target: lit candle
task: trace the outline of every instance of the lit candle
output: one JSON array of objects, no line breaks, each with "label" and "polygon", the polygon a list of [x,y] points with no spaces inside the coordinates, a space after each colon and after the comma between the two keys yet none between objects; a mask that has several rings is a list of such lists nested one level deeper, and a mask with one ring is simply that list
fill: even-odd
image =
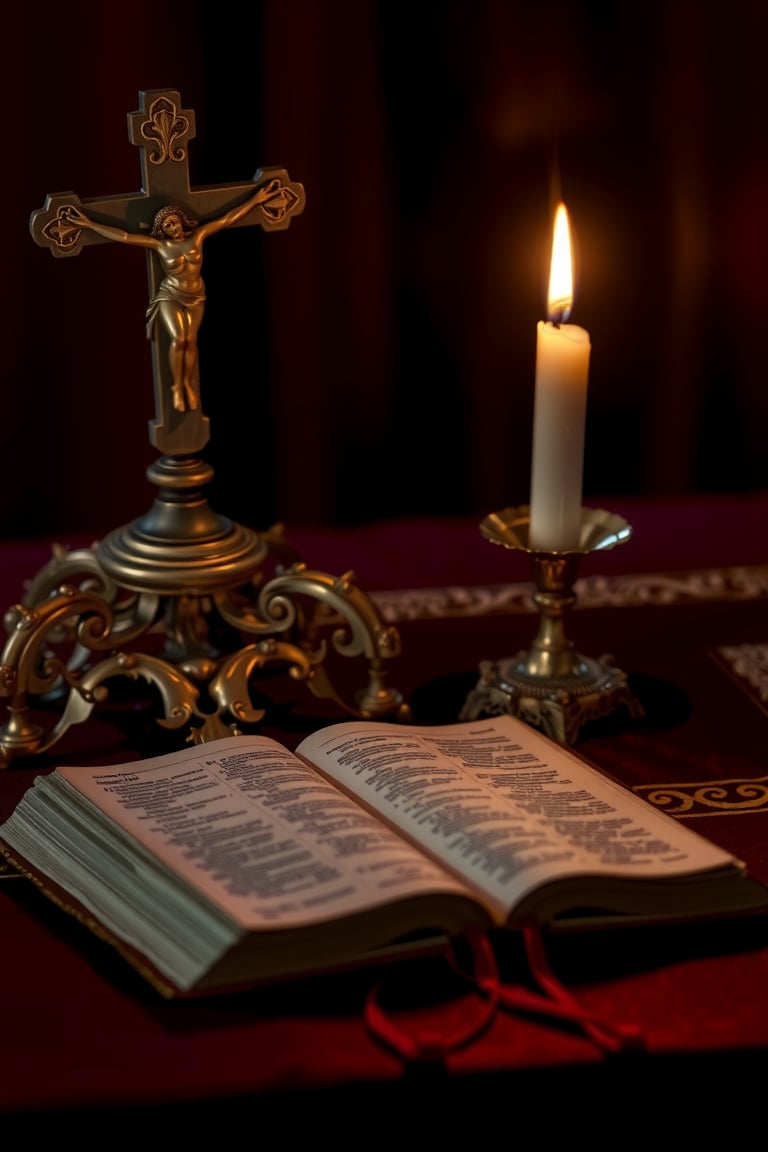
[{"label": "lit candle", "polygon": [[564,323],[569,317],[573,302],[573,279],[571,241],[565,204],[560,203],[555,216],[548,296],[548,322],[538,322],[530,504],[529,546],[537,550],[552,551],[579,550],[580,535],[586,401],[590,347],[589,333],[582,328]]}]

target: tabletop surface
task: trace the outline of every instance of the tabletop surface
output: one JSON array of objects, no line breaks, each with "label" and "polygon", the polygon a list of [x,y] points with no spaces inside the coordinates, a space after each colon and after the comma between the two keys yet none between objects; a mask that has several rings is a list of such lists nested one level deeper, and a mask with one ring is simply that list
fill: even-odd
[{"label": "tabletop surface", "polygon": [[[439,1070],[415,1070],[371,1035],[363,1020],[362,1002],[373,983],[381,981],[395,1004],[430,1021],[446,1007],[434,993],[446,977],[435,958],[278,984],[233,995],[182,1002],[164,1002],[105,945],[55,907],[21,877],[0,880],[0,1033],[3,1052],[0,1107],[8,1122],[103,1116],[129,1124],[158,1110],[183,1108],[188,1121],[225,1101],[232,1117],[255,1101],[279,1115],[289,1099],[321,1100],[330,1116],[352,1090],[358,1102],[444,1094],[448,1080],[452,1100],[478,1101],[511,1078],[521,1087],[545,1074],[549,1084],[581,1091],[595,1073],[616,1092],[626,1079],[583,1032],[516,1011],[500,1012],[472,1044],[451,1053]],[[567,632],[579,651],[595,656],[611,653],[645,707],[642,719],[617,714],[585,731],[577,749],[602,770],[649,798],[661,783],[690,799],[686,817],[698,831],[740,855],[757,878],[768,884],[768,492],[665,502],[625,502],[615,509],[632,523],[632,539],[609,552],[585,556]],[[291,543],[313,566],[335,574],[352,570],[383,619],[397,628],[403,646],[389,673],[422,723],[451,722],[476,681],[480,661],[509,656],[531,641],[536,619],[526,558],[483,540],[474,521],[411,519],[344,529],[297,528]],[[561,981],[595,1012],[640,1029],[645,1042],[640,1067],[660,1085],[681,1073],[682,1061],[712,1060],[715,1076],[748,1075],[768,1050],[768,922],[758,919],[620,930],[552,941],[550,959]],[[153,754],[152,721],[123,705],[96,713],[45,756],[15,762],[0,774],[0,819],[5,818],[36,774],[60,763],[111,763]],[[262,729],[293,745],[310,727],[346,717],[292,685]],[[28,540],[0,544],[0,589],[8,607],[22,598],[26,582],[47,562],[53,541]],[[508,959],[512,979],[526,978],[514,949]],[[82,533],[64,546],[89,546]]]}]

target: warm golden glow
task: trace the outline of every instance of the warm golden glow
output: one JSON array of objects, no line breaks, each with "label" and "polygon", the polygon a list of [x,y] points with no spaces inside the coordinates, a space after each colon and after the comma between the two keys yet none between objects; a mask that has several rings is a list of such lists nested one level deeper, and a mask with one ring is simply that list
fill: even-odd
[{"label": "warm golden glow", "polygon": [[555,215],[552,252],[548,293],[548,317],[557,323],[567,321],[573,304],[573,283],[572,250],[568,218],[565,206],[562,202],[558,205]]}]

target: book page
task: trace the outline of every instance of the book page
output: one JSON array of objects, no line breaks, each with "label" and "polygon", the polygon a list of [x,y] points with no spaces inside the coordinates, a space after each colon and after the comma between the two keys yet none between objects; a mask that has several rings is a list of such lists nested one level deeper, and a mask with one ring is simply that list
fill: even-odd
[{"label": "book page", "polygon": [[248,929],[292,926],[340,916],[426,892],[468,895],[458,882],[276,741],[263,737],[239,736],[217,740],[152,760],[103,768],[63,767],[53,774],[95,805],[158,858]]},{"label": "book page", "polygon": [[478,888],[488,902],[510,911],[527,894],[546,880],[584,876],[673,877],[725,866],[743,867],[734,857],[639,799],[566,749],[510,715],[435,727],[392,727],[383,723],[349,722],[319,730],[301,742],[297,750],[364,803]]}]

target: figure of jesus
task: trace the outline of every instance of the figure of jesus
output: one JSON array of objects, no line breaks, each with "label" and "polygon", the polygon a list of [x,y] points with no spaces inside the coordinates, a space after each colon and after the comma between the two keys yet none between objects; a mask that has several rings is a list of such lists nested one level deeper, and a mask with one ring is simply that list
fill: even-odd
[{"label": "figure of jesus", "polygon": [[152,340],[157,322],[162,325],[169,338],[169,364],[171,376],[173,406],[179,413],[200,407],[197,338],[204,311],[205,286],[201,273],[204,241],[211,235],[236,223],[247,215],[256,205],[265,203],[280,193],[280,180],[274,179],[257,189],[249,198],[222,215],[201,224],[189,217],[182,208],[172,204],[159,208],[150,234],[137,234],[92,220],[82,209],[70,204],[62,213],[70,222],[83,229],[89,229],[110,240],[149,249],[157,253],[164,274],[146,312],[147,336]]}]

